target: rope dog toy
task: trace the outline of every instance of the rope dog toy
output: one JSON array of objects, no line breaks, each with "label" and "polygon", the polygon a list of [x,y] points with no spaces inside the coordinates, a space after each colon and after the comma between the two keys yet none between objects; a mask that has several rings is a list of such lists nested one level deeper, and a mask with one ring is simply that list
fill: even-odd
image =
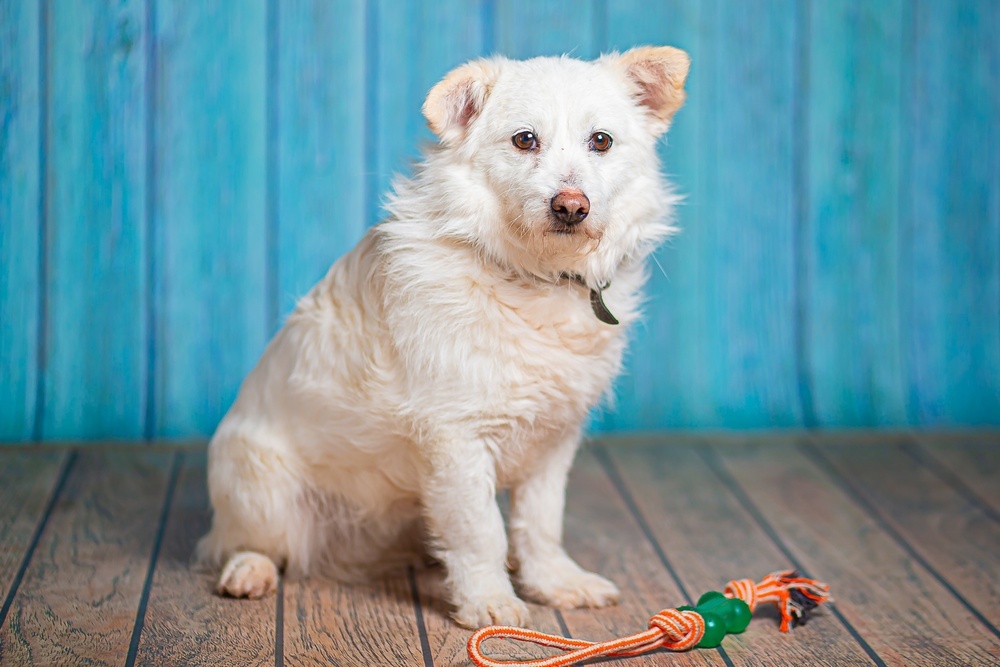
[{"label": "rope dog toy", "polygon": [[[719,646],[727,633],[738,634],[745,630],[757,605],[761,603],[774,603],[781,613],[780,631],[788,632],[790,628],[806,622],[811,611],[829,600],[829,585],[800,576],[794,569],[770,574],[757,583],[749,579],[730,581],[723,592],[710,591],[701,596],[694,607],[688,605],[660,611],[650,619],[649,629],[623,638],[602,642],[593,642],[571,639],[516,627],[490,626],[479,629],[470,637],[467,647],[470,659],[478,667],[562,667],[595,657],[628,657],[662,648],[673,651],[684,651],[694,648],[713,648]],[[518,661],[494,660],[483,654],[481,644],[491,638],[519,641],[562,650],[567,653],[546,658]]]}]

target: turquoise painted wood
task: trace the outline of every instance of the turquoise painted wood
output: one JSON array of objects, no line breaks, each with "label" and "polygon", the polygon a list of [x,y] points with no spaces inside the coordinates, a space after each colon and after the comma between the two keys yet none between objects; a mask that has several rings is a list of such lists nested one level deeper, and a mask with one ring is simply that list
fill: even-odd
[{"label": "turquoise painted wood", "polygon": [[906,147],[900,224],[905,264],[901,269],[902,341],[906,360],[909,420],[922,424],[995,424],[1000,418],[1000,209],[1000,103],[1000,3],[963,0],[945,3],[918,3],[907,11],[908,48],[912,56],[907,65],[903,143]]},{"label": "turquoise painted wood", "polygon": [[445,0],[249,0],[242,2],[0,0],[0,440],[209,435],[275,330],[303,293],[384,214],[381,203],[395,173],[406,173],[430,135],[420,111],[425,92],[449,70],[467,59],[497,53],[515,57],[569,53],[583,58],[646,43],[673,43],[692,54],[687,99],[661,149],[664,168],[686,199],[677,216],[682,232],[655,255],[645,322],[637,328],[614,404],[595,413],[595,431],[803,426],[1000,425],[1000,123],[1000,4],[989,0],[796,2],[792,0]]},{"label": "turquoise painted wood", "polygon": [[156,243],[153,264],[155,310],[151,345],[155,360],[151,434],[166,436],[209,435],[236,395],[240,383],[262,353],[271,325],[267,297],[268,270],[266,240],[266,7],[263,0],[248,0],[237,3],[156,2],[155,7],[154,91],[153,206],[151,224]]},{"label": "turquoise painted wood", "polygon": [[327,272],[332,259],[345,253],[364,235],[367,219],[366,180],[365,13],[363,5],[350,1],[341,2],[284,0],[275,4],[270,29],[275,39],[270,57],[274,66],[269,93],[274,116],[269,122],[273,158],[269,160],[269,196],[274,198],[268,224],[275,231],[270,241],[271,272],[277,282],[273,305],[282,320],[292,309],[298,299]]},{"label": "turquoise painted wood", "polygon": [[39,8],[28,3],[0,1],[0,161],[0,440],[27,440],[40,436],[36,423],[40,408],[38,386],[43,360],[39,354],[42,337],[40,255],[40,244],[44,236],[42,221],[43,186],[40,174],[44,143],[41,113],[44,107],[40,44],[42,23]]},{"label": "turquoise painted wood", "polygon": [[147,362],[145,329],[148,291],[144,266],[147,243],[144,217],[146,206],[145,85],[144,2],[131,0],[123,2],[68,3],[49,13],[49,46],[46,192],[48,196],[45,289],[46,316],[42,437],[56,438],[94,438],[110,433],[123,438],[143,437]]},{"label": "turquoise painted wood", "polygon": [[817,424],[836,422],[847,427],[906,423],[905,357],[901,345],[899,235],[900,169],[902,94],[901,76],[904,54],[904,3],[898,0],[870,3],[839,0],[813,4],[809,25],[807,133],[803,147],[807,174],[803,195],[809,216],[803,221],[803,275],[798,276],[805,298],[803,375],[812,388],[813,412]]}]

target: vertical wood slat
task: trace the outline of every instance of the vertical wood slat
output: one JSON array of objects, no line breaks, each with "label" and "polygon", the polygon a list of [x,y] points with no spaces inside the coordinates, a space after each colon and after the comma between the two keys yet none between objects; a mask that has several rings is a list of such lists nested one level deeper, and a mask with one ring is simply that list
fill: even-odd
[{"label": "vertical wood slat", "polygon": [[910,422],[917,424],[996,424],[1000,414],[1000,264],[1000,155],[994,148],[1000,144],[1000,48],[995,31],[1000,22],[1000,4],[959,0],[947,3],[921,2],[908,7],[909,57],[905,96],[906,112],[902,127],[903,158],[902,223],[907,245],[901,249],[907,259],[901,269],[904,345],[908,371]]},{"label": "vertical wood slat", "polygon": [[41,285],[39,266],[41,215],[40,203],[41,189],[40,171],[42,131],[41,125],[44,97],[41,87],[40,57],[41,7],[35,3],[0,2],[0,100],[0,378],[0,440],[28,440],[32,438],[36,420],[39,358],[39,300]]},{"label": "vertical wood slat", "polygon": [[809,40],[808,130],[805,147],[808,176],[805,184],[809,215],[804,224],[804,246],[809,272],[806,285],[806,371],[811,382],[817,423],[849,426],[903,423],[906,417],[902,359],[899,351],[898,268],[899,237],[898,210],[902,62],[903,58],[903,3],[899,1],[873,3],[841,0],[812,4]]},{"label": "vertical wood slat", "polygon": [[363,4],[348,0],[303,2],[279,0],[277,4],[277,78],[274,91],[278,111],[276,120],[277,164],[270,165],[277,179],[278,306],[282,318],[292,310],[298,298],[305,294],[326,272],[330,265],[359,241],[366,227],[365,176],[365,84],[365,16]]},{"label": "vertical wood slat", "polygon": [[[793,566],[733,495],[727,491],[696,452],[697,442],[692,446],[606,446],[608,461],[618,471],[642,515],[649,523],[652,534],[670,555],[679,576],[694,598],[709,590],[720,590],[730,579],[757,579],[772,571]],[[725,649],[735,664],[761,665],[768,663],[768,656],[778,656],[789,664],[846,665],[871,665],[871,660],[836,617],[823,609],[806,630],[798,632],[790,641],[778,632],[773,616],[762,613],[743,634],[726,638]]]},{"label": "vertical wood slat", "polygon": [[700,392],[695,410],[699,423],[706,426],[749,427],[793,425],[801,422],[795,349],[795,214],[793,126],[794,70],[798,3],[789,2],[743,2],[731,5],[717,0],[702,9],[702,24],[707,26],[704,48],[707,85],[701,97],[700,142],[704,155],[697,178],[707,196],[697,204],[705,231],[696,250],[706,263],[700,297],[707,300],[705,320],[689,324],[703,331],[706,356],[695,361],[706,375],[705,391]]},{"label": "vertical wood slat", "polygon": [[588,59],[596,57],[604,45],[599,43],[600,31],[594,28],[603,24],[602,11],[604,4],[594,0],[582,0],[569,5],[559,0],[510,0],[496,4],[495,44],[499,53],[512,58],[529,58],[539,56],[556,56],[567,54],[577,58]]},{"label": "vertical wood slat", "polygon": [[805,570],[829,583],[836,599],[836,609],[888,664],[994,664],[1000,657],[1000,647],[994,635],[971,614],[931,573],[913,562],[909,554],[881,529],[878,523],[825,476],[806,456],[792,446],[774,445],[767,448],[734,445],[713,449],[724,476],[720,481],[735,484],[735,488],[768,523]]},{"label": "vertical wood slat", "polygon": [[265,239],[265,91],[266,33],[264,0],[214,4],[156,3],[156,183],[154,222],[157,273],[153,296],[157,300],[156,421],[155,433],[168,436],[210,434],[235,397],[239,384],[261,355],[270,323],[265,287],[267,270]]},{"label": "vertical wood slat", "polygon": [[705,3],[695,0],[674,0],[652,3],[639,0],[607,2],[604,33],[608,40],[601,49],[624,51],[636,45],[671,45],[685,50],[693,60],[686,85],[687,98],[661,145],[662,170],[684,199],[676,212],[680,233],[664,245],[649,263],[648,302],[645,316],[631,333],[624,374],[615,383],[615,406],[602,412],[596,426],[602,431],[649,430],[665,426],[686,427],[699,423],[694,403],[700,392],[706,391],[706,376],[699,359],[704,358],[704,338],[694,324],[702,319],[708,306],[698,289],[704,279],[699,248],[706,230],[701,222],[701,203],[706,198],[697,179],[701,149],[699,136],[708,60],[700,22]]},{"label": "vertical wood slat", "polygon": [[146,341],[145,226],[145,47],[144,4],[137,0],[61,6],[49,14],[49,89],[47,184],[48,204],[46,300],[48,306],[43,437],[55,438],[142,437],[145,402]]},{"label": "vertical wood slat", "polygon": [[381,205],[390,189],[394,173],[411,173],[410,165],[418,156],[422,143],[434,140],[421,113],[421,108],[427,92],[451,69],[470,59],[485,55],[487,39],[484,33],[484,1],[449,0],[436,2],[372,0],[369,18],[375,24],[368,36],[369,80],[372,107],[370,111],[368,169],[371,178],[368,193],[368,225],[385,217]]},{"label": "vertical wood slat", "polygon": [[163,535],[162,546],[148,599],[143,630],[139,640],[135,664],[171,664],[196,666],[231,665],[274,665],[276,601],[273,596],[257,601],[235,600],[214,595],[213,589],[217,573],[194,567],[193,558],[196,542],[210,529],[211,515],[207,494],[206,457],[205,452],[186,452]]},{"label": "vertical wood slat", "polygon": [[57,501],[0,632],[1,659],[12,663],[61,664],[84,662],[91,664],[119,664],[127,652],[141,593],[166,488],[170,454],[137,449],[126,454],[101,451],[81,452]]}]

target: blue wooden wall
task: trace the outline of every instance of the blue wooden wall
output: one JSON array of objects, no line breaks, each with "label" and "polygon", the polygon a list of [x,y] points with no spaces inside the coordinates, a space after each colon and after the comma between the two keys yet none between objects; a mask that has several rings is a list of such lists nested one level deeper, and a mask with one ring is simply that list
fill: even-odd
[{"label": "blue wooden wall", "polygon": [[0,0],[0,439],[147,438],[209,434],[294,300],[380,216],[379,199],[395,171],[406,170],[421,141],[431,140],[419,111],[424,94],[450,67],[490,52],[518,57],[569,52],[584,58],[638,44],[674,44],[691,52],[689,97],[662,152],[666,168],[688,197],[680,215],[684,233],[657,254],[646,324],[638,330],[615,408],[594,416],[595,430],[716,427],[1000,425],[1000,3],[993,0],[574,0],[215,0]]}]

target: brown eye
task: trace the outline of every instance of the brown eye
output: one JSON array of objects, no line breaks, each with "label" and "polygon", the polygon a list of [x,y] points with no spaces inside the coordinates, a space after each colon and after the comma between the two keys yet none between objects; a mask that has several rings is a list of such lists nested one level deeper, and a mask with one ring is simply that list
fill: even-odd
[{"label": "brown eye", "polygon": [[591,149],[597,152],[606,152],[612,145],[613,141],[611,136],[604,132],[595,132],[590,139],[590,145]]},{"label": "brown eye", "polygon": [[538,144],[536,136],[531,131],[523,131],[516,134],[512,137],[512,142],[514,146],[523,151],[530,151],[536,149]]}]

